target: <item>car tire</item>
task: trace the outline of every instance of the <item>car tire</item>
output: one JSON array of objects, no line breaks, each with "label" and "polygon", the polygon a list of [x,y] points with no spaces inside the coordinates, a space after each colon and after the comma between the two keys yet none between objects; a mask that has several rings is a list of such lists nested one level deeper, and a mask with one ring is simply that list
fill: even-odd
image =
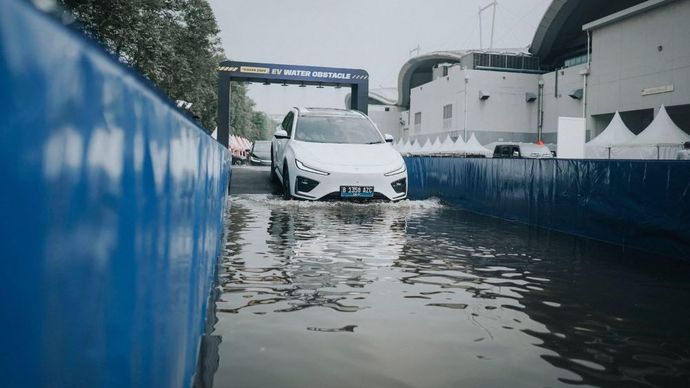
[{"label": "car tire", "polygon": [[290,183],[290,178],[287,161],[284,163],[283,172],[283,186],[282,184],[283,190],[283,199],[287,200],[291,200],[292,198]]},{"label": "car tire", "polygon": [[273,148],[271,148],[271,182],[275,185],[279,185],[280,181],[277,174],[274,158]]}]

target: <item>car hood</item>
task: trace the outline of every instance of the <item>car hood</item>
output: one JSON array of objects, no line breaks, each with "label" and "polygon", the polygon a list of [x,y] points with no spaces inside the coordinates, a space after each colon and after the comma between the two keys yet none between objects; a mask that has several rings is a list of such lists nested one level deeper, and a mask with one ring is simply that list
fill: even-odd
[{"label": "car hood", "polygon": [[295,141],[292,145],[296,158],[304,163],[311,165],[316,168],[323,167],[331,169],[341,167],[355,167],[374,168],[378,167],[387,168],[393,167],[393,169],[399,167],[403,162],[401,155],[396,151],[387,143],[369,145],[349,144],[313,143]]},{"label": "car hood", "polygon": [[256,151],[252,153],[255,157],[263,159],[269,159],[271,158],[270,151]]}]

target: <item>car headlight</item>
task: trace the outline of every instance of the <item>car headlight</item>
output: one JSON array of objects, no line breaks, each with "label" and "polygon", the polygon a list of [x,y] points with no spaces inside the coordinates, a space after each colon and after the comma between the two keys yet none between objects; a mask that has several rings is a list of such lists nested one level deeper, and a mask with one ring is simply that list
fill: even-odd
[{"label": "car headlight", "polygon": [[308,166],[296,159],[295,158],[295,162],[298,169],[308,172],[320,175],[326,176],[330,175],[330,173],[311,167]]},{"label": "car headlight", "polygon": [[404,164],[399,168],[397,169],[384,174],[384,175],[388,177],[404,173],[405,171],[406,173],[406,165]]}]

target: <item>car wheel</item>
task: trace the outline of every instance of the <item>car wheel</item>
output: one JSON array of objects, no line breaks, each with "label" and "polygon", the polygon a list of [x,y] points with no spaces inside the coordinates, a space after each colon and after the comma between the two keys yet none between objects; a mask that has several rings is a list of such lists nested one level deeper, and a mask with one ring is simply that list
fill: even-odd
[{"label": "car wheel", "polygon": [[278,177],[275,164],[274,157],[273,148],[271,148],[271,180],[274,185],[278,185],[280,183]]},{"label": "car wheel", "polygon": [[284,163],[283,172],[283,199],[288,200],[292,199],[290,183],[290,179],[287,162]]}]

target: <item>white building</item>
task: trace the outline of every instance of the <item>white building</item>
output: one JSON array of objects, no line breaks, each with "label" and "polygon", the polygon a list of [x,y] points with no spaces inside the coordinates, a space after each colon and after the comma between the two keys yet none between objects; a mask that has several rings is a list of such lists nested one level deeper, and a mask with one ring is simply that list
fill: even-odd
[{"label": "white building", "polygon": [[475,50],[435,52],[418,56],[409,60],[400,71],[396,99],[390,91],[372,90],[370,101],[371,116],[381,130],[397,137],[426,140],[451,133],[455,136],[474,133],[483,144],[498,141],[536,141],[540,137],[546,143],[556,142],[558,117],[585,117],[590,138],[602,131],[612,119],[614,112],[619,111],[624,121],[633,132],[639,133],[653,120],[655,110],[664,104],[675,123],[685,131],[690,131],[690,22],[690,0],[554,0],[546,12],[529,50],[514,49],[487,51]]}]

